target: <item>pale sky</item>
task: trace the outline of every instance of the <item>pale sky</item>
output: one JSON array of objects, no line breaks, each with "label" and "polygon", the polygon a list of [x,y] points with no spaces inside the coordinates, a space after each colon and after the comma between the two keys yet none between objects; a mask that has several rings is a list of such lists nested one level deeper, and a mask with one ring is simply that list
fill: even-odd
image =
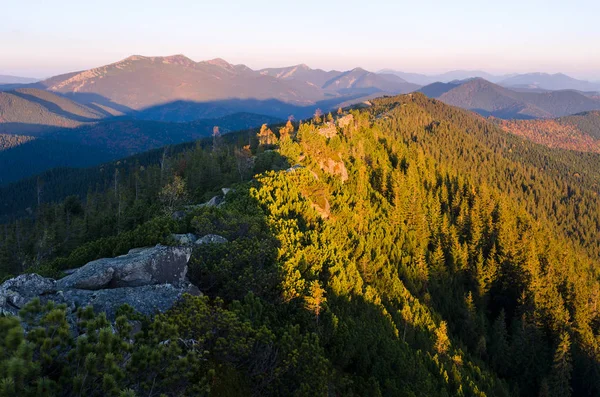
[{"label": "pale sky", "polygon": [[352,0],[343,1],[231,0],[105,0],[98,2],[76,0],[0,0],[0,74],[41,77],[104,65],[134,54],[159,55],[184,54],[197,61],[221,57],[232,63],[243,63],[253,68],[286,66],[305,63],[314,68],[346,70],[358,66],[375,71],[386,68],[410,72],[436,73],[456,69],[479,69],[494,73],[519,72],[563,72],[579,78],[600,80],[600,0],[594,0],[463,0],[445,1],[423,0],[416,1]]}]

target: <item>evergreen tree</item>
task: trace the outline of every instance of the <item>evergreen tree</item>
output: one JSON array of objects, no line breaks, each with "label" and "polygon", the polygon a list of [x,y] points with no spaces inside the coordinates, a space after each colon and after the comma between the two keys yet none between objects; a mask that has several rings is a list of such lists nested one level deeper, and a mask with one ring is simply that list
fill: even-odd
[{"label": "evergreen tree", "polygon": [[549,382],[552,397],[570,397],[572,389],[570,384],[572,372],[571,345],[569,334],[565,331],[560,336],[560,340],[554,354],[553,364]]}]

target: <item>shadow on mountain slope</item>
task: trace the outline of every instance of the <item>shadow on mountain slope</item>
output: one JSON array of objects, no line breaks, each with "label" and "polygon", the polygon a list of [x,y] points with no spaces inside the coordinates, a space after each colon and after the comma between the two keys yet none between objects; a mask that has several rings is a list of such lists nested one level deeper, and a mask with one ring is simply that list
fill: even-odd
[{"label": "shadow on mountain slope", "polygon": [[62,108],[58,105],[54,103],[45,100],[39,97],[32,95],[26,93],[21,91],[12,91],[11,93],[16,96],[20,97],[25,100],[31,102],[36,103],[47,109],[51,113],[67,118],[71,120],[84,123],[96,121],[97,119],[86,117],[72,113]]},{"label": "shadow on mountain slope", "polygon": [[134,110],[124,105],[119,104],[101,95],[93,93],[86,93],[76,92],[74,93],[62,93],[62,95],[74,101],[85,105],[99,112],[107,117],[130,114],[134,112]]},{"label": "shadow on mountain slope", "polygon": [[342,103],[353,100],[360,101],[363,96],[373,93],[355,92],[348,95],[323,100],[305,105],[299,105],[285,102],[275,99],[262,100],[250,98],[235,98],[203,102],[199,102],[182,100],[161,104],[138,111],[129,114],[134,118],[160,121],[181,122],[191,121],[206,118],[215,118],[241,112],[261,114],[282,119],[286,119],[292,116],[296,119],[310,118],[318,108],[325,112],[334,109]]}]

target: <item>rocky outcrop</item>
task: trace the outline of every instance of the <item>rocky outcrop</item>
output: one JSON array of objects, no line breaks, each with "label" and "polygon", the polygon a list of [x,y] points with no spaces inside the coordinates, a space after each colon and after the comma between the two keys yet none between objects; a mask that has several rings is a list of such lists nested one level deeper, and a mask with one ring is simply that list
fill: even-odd
[{"label": "rocky outcrop", "polygon": [[214,196],[207,202],[199,205],[199,207],[217,207],[221,205],[224,201],[224,197],[222,196]]},{"label": "rocky outcrop", "polygon": [[221,236],[213,234],[208,234],[210,235],[206,235],[203,237],[198,239],[195,243],[195,245],[210,244],[218,244],[227,243],[228,241],[227,239]]},{"label": "rocky outcrop", "polygon": [[296,164],[291,167],[285,170],[289,173],[293,172],[297,171],[297,170],[305,168],[303,166],[299,164]]},{"label": "rocky outcrop", "polygon": [[169,283],[176,284],[184,281],[187,271],[187,265],[192,252],[191,248],[183,247],[169,247],[158,245],[157,246],[136,251],[132,250],[128,254],[113,258],[105,258],[90,262],[64,278],[57,281],[57,289],[77,289],[94,290],[110,288],[131,287]]},{"label": "rocky outcrop", "polygon": [[333,122],[329,122],[324,125],[324,126],[319,128],[318,131],[319,134],[329,139],[334,138],[337,134],[337,129],[334,123]]},{"label": "rocky outcrop", "polygon": [[148,285],[137,287],[130,287],[92,291],[93,290],[82,290],[76,289],[61,291],[54,295],[45,298],[60,303],[66,303],[71,312],[75,312],[78,307],[83,307],[92,306],[97,313],[104,312],[109,319],[114,319],[117,311],[122,305],[127,304],[134,308],[138,312],[145,315],[152,315],[158,313],[167,311],[186,293],[194,295],[200,295],[198,288],[188,282],[183,282],[178,285],[168,284]]},{"label": "rocky outcrop", "polygon": [[332,175],[339,176],[343,182],[348,181],[348,172],[343,161],[341,159],[341,154],[337,154],[340,158],[339,162],[328,157],[326,160],[320,160],[319,165],[322,170]]},{"label": "rocky outcrop", "polygon": [[343,128],[344,128],[350,125],[354,120],[354,118],[352,114],[347,114],[349,115],[346,115],[337,119],[337,123],[338,127]]},{"label": "rocky outcrop", "polygon": [[226,196],[231,192],[235,192],[235,189],[229,188],[221,188],[222,195],[218,195],[213,197],[208,201],[204,203],[184,206],[183,209],[172,213],[172,219],[177,220],[183,220],[190,213],[196,210],[201,208],[220,207],[224,205]]},{"label": "rocky outcrop", "polygon": [[24,274],[5,281],[0,287],[0,313],[7,315],[16,315],[22,307],[31,300],[36,297],[52,294],[56,291],[56,282],[52,279],[45,278],[36,274]]},{"label": "rocky outcrop", "polygon": [[213,197],[208,201],[204,203],[192,205],[188,205],[184,207],[184,211],[188,212],[201,208],[219,207],[223,205],[225,201],[225,199],[224,195],[218,195]]},{"label": "rocky outcrop", "polygon": [[193,244],[198,239],[195,235],[191,233],[186,233],[188,234],[175,234],[171,235],[171,236],[176,243],[181,246],[189,246]]},{"label": "rocky outcrop", "polygon": [[132,249],[128,254],[113,258],[105,258],[92,261],[80,268],[74,269],[65,277],[57,281],[34,274],[25,274],[9,280],[0,285],[0,313],[16,315],[22,307],[35,298],[40,298],[42,302],[53,301],[60,304],[66,304],[69,309],[69,316],[73,317],[78,307],[93,306],[97,312],[106,312],[108,319],[114,319],[117,309],[124,304],[128,304],[142,314],[151,315],[168,310],[184,293],[200,294],[199,290],[186,280],[187,266],[193,247],[170,247],[158,245],[154,247]]}]

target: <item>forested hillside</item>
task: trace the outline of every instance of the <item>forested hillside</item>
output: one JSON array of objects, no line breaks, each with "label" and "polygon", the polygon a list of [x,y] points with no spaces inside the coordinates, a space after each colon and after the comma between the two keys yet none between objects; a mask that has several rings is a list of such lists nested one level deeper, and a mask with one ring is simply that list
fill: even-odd
[{"label": "forested hillside", "polygon": [[[63,201],[53,203],[41,198],[28,216],[0,227],[0,270],[4,276],[30,271],[53,276],[97,258],[120,255],[135,247],[169,242],[170,233],[220,234],[228,243],[201,245],[193,251],[189,277],[205,296],[189,297],[164,314],[145,320],[124,308],[112,333],[105,318],[81,310],[79,326],[87,337],[72,339],[63,308],[31,305],[21,313],[27,327],[36,331],[23,336],[18,320],[0,318],[2,393],[27,395],[60,390],[63,395],[175,395],[512,396],[595,396],[600,394],[600,326],[598,269],[600,216],[598,155],[550,149],[508,134],[482,118],[417,94],[374,100],[369,108],[322,116],[303,122],[233,134],[129,159],[87,171],[93,184],[86,186],[83,178],[71,175],[79,183]],[[187,215],[172,217],[173,212],[209,199],[224,187],[232,188],[223,206],[188,208]],[[132,340],[130,319],[141,322],[141,330]],[[41,177],[31,186],[44,187]]]},{"label": "forested hillside", "polygon": [[600,152],[600,111],[591,111],[549,120],[494,120],[504,129],[509,132],[526,138],[534,142],[542,144],[551,147],[556,147],[587,152]]},{"label": "forested hillside", "polygon": [[30,141],[35,138],[28,136],[18,135],[0,134],[0,151],[2,151],[22,144]]},{"label": "forested hillside", "polygon": [[36,136],[58,128],[72,128],[99,120],[108,115],[91,107],[84,106],[62,96],[44,90],[28,88],[22,88],[0,93],[0,133],[13,134],[28,134]]}]

